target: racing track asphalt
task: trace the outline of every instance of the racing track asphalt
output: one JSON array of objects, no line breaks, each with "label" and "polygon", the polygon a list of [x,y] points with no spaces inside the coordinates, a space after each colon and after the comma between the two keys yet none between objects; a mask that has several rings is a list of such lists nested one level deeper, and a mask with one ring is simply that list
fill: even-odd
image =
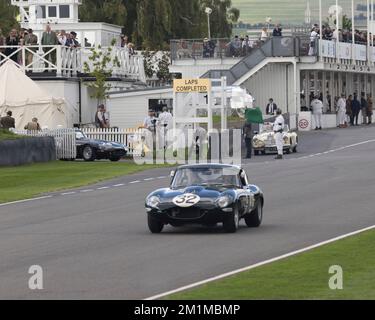
[{"label": "racing track asphalt", "polygon": [[[374,196],[375,192],[375,141],[343,149],[339,148],[375,138],[375,127],[315,132],[301,135],[300,154],[288,156],[286,160],[277,162],[270,156],[263,156],[244,164],[253,183],[259,185],[265,193],[265,218],[263,226],[258,229],[247,229],[243,225],[237,234],[224,234],[220,228],[212,229],[190,227],[181,229],[166,228],[162,235],[151,235],[147,228],[144,207],[145,196],[154,189],[168,185],[167,169],[153,171],[115,180],[62,195],[56,194],[49,198],[28,202],[0,206],[0,299],[136,299],[145,298],[281,255],[350,232],[375,224]],[[28,289],[28,268],[33,265],[40,265],[44,272],[44,291],[32,291]],[[311,154],[322,153],[331,150],[337,151],[308,157]]]}]

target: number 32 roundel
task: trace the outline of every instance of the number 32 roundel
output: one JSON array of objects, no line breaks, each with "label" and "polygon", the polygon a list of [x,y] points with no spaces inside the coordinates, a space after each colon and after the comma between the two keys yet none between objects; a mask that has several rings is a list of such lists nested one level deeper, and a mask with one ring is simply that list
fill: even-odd
[{"label": "number 32 roundel", "polygon": [[186,194],[175,197],[173,200],[173,203],[177,206],[182,208],[186,208],[194,206],[196,204],[200,201],[200,197],[198,195],[192,194]]}]

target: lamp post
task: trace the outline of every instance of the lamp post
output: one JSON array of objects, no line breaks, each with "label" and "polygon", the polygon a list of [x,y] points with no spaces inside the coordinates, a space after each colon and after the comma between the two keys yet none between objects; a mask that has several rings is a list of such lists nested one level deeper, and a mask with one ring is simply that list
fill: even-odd
[{"label": "lamp post", "polygon": [[207,14],[208,24],[208,39],[211,40],[211,35],[210,20],[210,15],[211,15],[213,10],[211,8],[207,7],[206,6],[205,13]]}]

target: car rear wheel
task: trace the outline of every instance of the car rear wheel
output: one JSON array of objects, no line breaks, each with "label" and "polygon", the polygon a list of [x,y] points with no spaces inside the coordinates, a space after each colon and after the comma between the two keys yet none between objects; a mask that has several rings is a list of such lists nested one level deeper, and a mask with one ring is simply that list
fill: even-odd
[{"label": "car rear wheel", "polygon": [[90,161],[94,161],[96,158],[96,154],[94,149],[90,146],[85,146],[82,153],[83,157],[84,160],[88,162]]},{"label": "car rear wheel", "polygon": [[162,232],[164,228],[164,224],[158,220],[154,218],[151,214],[148,214],[148,226],[151,233],[157,234]]},{"label": "car rear wheel", "polygon": [[226,233],[236,233],[239,227],[240,216],[238,206],[236,206],[234,207],[234,211],[223,223],[223,227]]},{"label": "car rear wheel", "polygon": [[250,228],[256,228],[260,226],[262,222],[263,218],[263,206],[260,200],[257,206],[257,207],[257,208],[250,213],[245,216],[245,221],[246,225]]}]

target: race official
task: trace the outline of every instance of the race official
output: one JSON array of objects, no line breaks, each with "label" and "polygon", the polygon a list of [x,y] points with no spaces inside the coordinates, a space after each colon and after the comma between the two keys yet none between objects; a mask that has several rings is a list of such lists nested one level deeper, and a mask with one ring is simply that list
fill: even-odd
[{"label": "race official", "polygon": [[338,100],[337,105],[337,109],[339,121],[339,127],[341,128],[345,128],[346,126],[346,108],[347,104],[345,94],[342,94],[341,98]]},{"label": "race official", "polygon": [[311,102],[311,106],[315,120],[316,128],[315,130],[322,130],[322,122],[323,110],[324,106],[321,100],[320,101],[318,96],[316,96],[314,100]]},{"label": "race official", "polygon": [[285,126],[285,120],[283,116],[282,115],[282,110],[278,109],[276,113],[277,117],[275,121],[273,126],[273,130],[275,134],[275,138],[278,154],[278,156],[274,159],[279,160],[283,159],[283,151],[284,147],[283,138],[283,134]]}]

